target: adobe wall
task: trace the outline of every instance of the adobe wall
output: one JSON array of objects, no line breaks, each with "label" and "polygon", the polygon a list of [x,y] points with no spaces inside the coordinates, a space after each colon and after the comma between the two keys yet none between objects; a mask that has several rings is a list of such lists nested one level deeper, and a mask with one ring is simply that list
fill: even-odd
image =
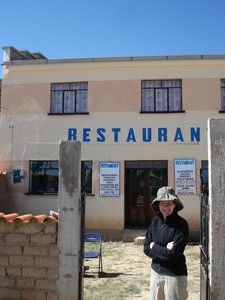
[{"label": "adobe wall", "polygon": [[15,217],[15,214],[8,215],[8,219],[6,215],[1,214],[0,217],[0,299],[25,299],[29,300],[33,299],[48,300],[54,300],[58,299],[55,285],[58,277],[59,255],[59,250],[57,246],[57,221],[50,217],[46,218],[44,221],[40,221],[36,218],[31,216],[29,220],[25,222],[18,217],[13,220],[10,220],[10,216]]}]

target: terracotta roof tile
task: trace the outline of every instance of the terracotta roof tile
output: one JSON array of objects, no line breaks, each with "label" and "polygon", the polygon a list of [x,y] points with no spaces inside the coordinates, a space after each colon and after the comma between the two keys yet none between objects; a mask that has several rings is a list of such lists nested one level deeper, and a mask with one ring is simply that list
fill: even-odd
[{"label": "terracotta roof tile", "polygon": [[35,220],[41,223],[48,221],[54,222],[58,222],[58,217],[56,216],[49,216],[42,214],[44,215],[37,215],[35,216],[31,214],[20,215],[17,213],[5,214],[0,212],[0,220],[2,219],[7,222],[22,222],[27,223],[33,220]]}]

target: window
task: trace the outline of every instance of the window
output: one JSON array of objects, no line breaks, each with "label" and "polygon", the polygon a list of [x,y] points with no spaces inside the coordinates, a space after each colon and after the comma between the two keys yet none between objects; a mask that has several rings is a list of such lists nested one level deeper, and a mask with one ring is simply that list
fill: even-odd
[{"label": "window", "polygon": [[33,193],[57,193],[58,191],[58,161],[30,161],[30,192]]},{"label": "window", "polygon": [[182,112],[182,84],[181,80],[143,80],[141,86],[141,112]]},{"label": "window", "polygon": [[206,195],[207,197],[208,195],[208,161],[206,160],[202,160],[201,163],[200,177],[201,179],[201,193]]},{"label": "window", "polygon": [[225,79],[222,79],[221,82],[221,110],[224,111],[225,111]]},{"label": "window", "polygon": [[51,113],[54,114],[67,114],[84,113],[88,113],[88,83],[86,82],[78,82],[74,83],[53,83],[51,86]]},{"label": "window", "polygon": [[92,192],[92,161],[82,161],[81,164],[81,192],[86,192],[84,193],[91,194]]},{"label": "window", "polygon": [[[30,193],[39,194],[58,194],[58,161],[30,161]],[[81,192],[85,192],[88,194],[92,194],[92,161],[81,161]]]}]

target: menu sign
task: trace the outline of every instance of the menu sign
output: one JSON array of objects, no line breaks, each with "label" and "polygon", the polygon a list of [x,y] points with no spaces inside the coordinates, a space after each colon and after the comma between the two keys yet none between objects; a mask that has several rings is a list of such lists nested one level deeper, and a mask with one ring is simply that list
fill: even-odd
[{"label": "menu sign", "polygon": [[100,162],[99,166],[100,170],[100,186],[99,193],[100,197],[119,197],[120,195],[120,163],[118,162]]},{"label": "menu sign", "polygon": [[195,170],[196,168],[194,159],[175,159],[174,161],[175,175],[175,190],[177,194],[196,194],[196,172]]}]

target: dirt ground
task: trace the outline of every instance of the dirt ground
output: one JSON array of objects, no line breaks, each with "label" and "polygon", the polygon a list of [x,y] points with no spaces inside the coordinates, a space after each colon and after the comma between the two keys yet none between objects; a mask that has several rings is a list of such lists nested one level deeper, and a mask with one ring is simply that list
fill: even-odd
[{"label": "dirt ground", "polygon": [[[84,279],[84,300],[117,300],[124,299],[129,300],[140,299],[147,300],[149,292],[150,266],[151,260],[143,252],[143,245],[134,245],[133,243],[123,242],[104,242],[103,247],[103,272],[99,278],[95,267],[98,262],[95,258],[90,261],[85,261],[85,265],[90,266],[89,270],[85,272]],[[200,274],[199,270],[200,266],[200,253],[199,246],[187,245],[185,252],[188,268],[188,282],[189,300],[200,300]]]}]

